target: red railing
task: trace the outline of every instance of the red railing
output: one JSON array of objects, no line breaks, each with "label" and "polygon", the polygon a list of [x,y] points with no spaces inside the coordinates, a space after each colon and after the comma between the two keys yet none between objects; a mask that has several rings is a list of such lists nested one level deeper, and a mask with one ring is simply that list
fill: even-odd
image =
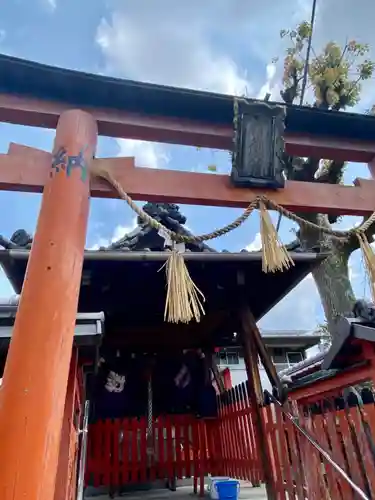
[{"label": "red railing", "polygon": [[214,475],[225,475],[245,480],[251,481],[253,485],[258,485],[263,479],[263,474],[257,440],[257,428],[255,424],[255,416],[249,400],[247,383],[243,383],[227,391],[219,397],[219,419],[207,423],[207,434],[210,472]]},{"label": "red railing", "polygon": [[115,490],[120,490],[125,484],[150,482],[160,479],[178,479],[194,477],[195,491],[200,478],[200,492],[203,493],[204,481],[207,465],[206,435],[204,422],[190,415],[167,415],[154,419],[151,443],[147,437],[147,418],[133,418],[99,421],[89,427],[86,484],[91,484],[96,487],[105,486]]},{"label": "red railing", "polygon": [[264,479],[259,450],[255,416],[249,400],[247,384],[244,383],[227,391],[218,398],[219,410],[219,418],[208,420],[201,420],[191,415],[175,415],[161,416],[153,420],[152,444],[151,449],[152,453],[148,453],[147,424],[146,418],[129,418],[121,420],[103,420],[91,425],[89,431],[86,483],[95,487],[104,486],[114,491],[128,484],[153,482],[158,479],[178,479],[194,477],[194,491],[198,492],[198,481],[200,495],[204,494],[204,479],[209,473],[215,476],[225,475],[249,481],[258,486]]},{"label": "red railing", "polygon": [[[296,498],[348,500],[359,498],[344,476],[334,468],[283,413],[280,408],[272,404],[263,409],[272,471],[273,487],[277,499]],[[299,424],[331,458],[352,481],[358,487],[370,498],[375,498],[375,404],[364,405],[337,410],[333,408],[329,411],[304,413],[294,404],[291,413],[296,417]]]},{"label": "red railing", "polygon": [[[194,477],[195,492],[204,493],[204,479],[209,473],[215,476],[226,476],[249,481],[255,486],[265,481],[260,452],[259,428],[256,421],[256,414],[250,403],[247,384],[243,383],[219,396],[219,417],[211,420],[200,420],[191,415],[161,416],[153,421],[151,453],[148,453],[147,422],[146,418],[100,421],[90,426],[87,465],[86,484],[108,487],[111,491],[118,490],[128,484],[153,482],[158,479],[178,479]],[[375,403],[347,408],[305,412],[294,402],[287,411],[274,403],[261,408],[262,428],[265,433],[265,448],[271,472],[271,485],[276,500],[297,499],[323,499],[348,500],[357,498],[345,475],[368,496],[362,498],[375,498]],[[292,416],[297,419],[299,425],[329,456],[344,474],[331,464],[291,420]]]}]

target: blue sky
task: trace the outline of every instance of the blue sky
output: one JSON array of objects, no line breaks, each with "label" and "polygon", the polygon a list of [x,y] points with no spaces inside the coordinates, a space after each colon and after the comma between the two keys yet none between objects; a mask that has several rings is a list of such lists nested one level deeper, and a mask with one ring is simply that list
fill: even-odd
[{"label": "blue sky", "polygon": [[[282,55],[285,48],[279,41],[278,32],[283,28],[289,28],[308,17],[310,2],[306,0],[252,0],[250,10],[239,0],[229,0],[176,2],[171,0],[134,0],[130,1],[82,0],[0,0],[0,52],[45,63],[85,71],[172,85],[229,93],[245,93],[251,97],[263,97],[268,90],[278,100],[281,67],[269,64],[273,57]],[[208,165],[216,165],[218,173],[230,172],[228,153],[176,146],[100,138],[98,156],[135,156],[137,166],[207,172]],[[347,36],[375,43],[370,11],[375,15],[374,3],[369,0],[358,0],[354,20],[352,2],[345,0],[332,0],[328,3],[320,1],[314,43],[317,48],[332,38],[343,42]],[[262,321],[263,326],[269,328],[312,328],[324,318],[313,280],[308,278]],[[134,216],[122,202],[114,200],[92,200],[87,246],[104,245],[134,227]],[[40,195],[0,192],[1,233],[8,237],[19,227],[34,233],[40,202]],[[239,214],[240,210],[183,206],[181,210],[187,216],[189,229],[198,234],[226,224]],[[52,131],[0,124],[0,152],[5,152],[11,141],[51,151],[53,137]],[[258,241],[258,218],[255,214],[242,228],[214,242],[217,249],[239,250],[245,247],[255,248]],[[358,295],[366,293],[360,257],[357,253],[350,259],[353,284]],[[366,165],[348,166],[345,182],[350,184],[355,177],[368,177]],[[375,102],[375,93],[369,84],[364,90],[359,112]],[[283,220],[280,235],[285,242],[293,239],[291,224]],[[13,293],[2,272],[0,276],[0,297]],[[341,224],[349,227],[356,219],[346,217]],[[332,14],[340,21],[331,26]]]}]

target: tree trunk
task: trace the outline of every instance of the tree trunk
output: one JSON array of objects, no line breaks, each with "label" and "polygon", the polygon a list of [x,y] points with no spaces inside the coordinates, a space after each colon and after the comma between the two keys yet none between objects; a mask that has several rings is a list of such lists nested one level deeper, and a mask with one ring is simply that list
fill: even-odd
[{"label": "tree trunk", "polygon": [[[322,252],[330,253],[327,258],[312,274],[320,296],[327,321],[329,332],[333,338],[336,333],[336,321],[339,316],[351,314],[355,299],[354,294],[349,277],[349,272],[348,261],[350,253],[345,251],[345,244],[338,241],[313,229],[307,228],[305,226],[300,228],[300,241],[304,250],[310,250],[315,247],[319,247]],[[317,223],[321,226],[331,227],[326,216],[319,214],[312,216],[308,216],[310,221]]]},{"label": "tree trunk", "polygon": [[349,315],[352,311],[355,299],[354,294],[349,277],[348,262],[348,258],[343,258],[343,255],[335,249],[331,249],[332,253],[312,274],[318,290],[326,317],[330,334],[334,336],[336,332],[335,327],[337,318],[342,315]]}]

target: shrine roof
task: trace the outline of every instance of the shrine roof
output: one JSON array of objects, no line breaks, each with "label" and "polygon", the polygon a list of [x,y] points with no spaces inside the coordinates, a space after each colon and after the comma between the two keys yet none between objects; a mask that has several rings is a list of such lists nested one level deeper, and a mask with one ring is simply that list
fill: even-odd
[{"label": "shrine roof", "polygon": [[[134,332],[134,343],[149,335],[148,342],[156,337],[160,340],[160,331],[166,332],[165,344],[181,339],[181,333],[175,325],[166,324],[163,319],[166,289],[164,272],[159,272],[169,255],[165,239],[152,227],[138,219],[137,227],[109,246],[85,251],[79,306],[78,311],[83,313],[105,311],[106,331],[117,332],[120,337],[124,330]],[[291,252],[295,265],[287,271],[267,274],[263,272],[261,252],[219,252],[207,245],[193,240],[185,246],[184,257],[193,280],[206,297],[205,318],[198,328],[196,323],[184,329],[190,329],[186,337],[195,346],[201,347],[203,341],[215,347],[236,345],[235,331],[239,331],[238,308],[243,301],[250,306],[256,320],[260,319],[325,258],[322,254],[299,252]],[[17,294],[21,291],[33,237],[23,230],[17,230],[9,240],[0,236],[0,245],[5,249],[0,251],[0,263]],[[159,203],[146,203],[142,209],[168,229],[187,236],[193,236],[184,226],[186,219],[177,204]],[[205,327],[205,320],[210,324]],[[137,336],[137,330],[142,334]]]},{"label": "shrine roof", "polygon": [[[76,106],[116,110],[143,115],[180,119],[223,126],[232,126],[233,116],[233,97],[220,94],[119,79],[49,66],[5,55],[0,55],[0,93],[53,101]],[[351,113],[319,110],[311,107],[293,105],[287,106],[286,131],[290,133],[312,134],[317,137],[333,137],[367,141],[372,141],[375,135],[375,117]]]},{"label": "shrine roof", "polygon": [[[338,375],[352,377],[347,385],[355,385],[366,380],[367,372],[355,371],[369,367],[369,351],[373,352],[375,340],[375,304],[362,300],[357,300],[354,306],[352,316],[339,318],[336,324],[336,329],[331,346],[315,356],[302,362],[279,374],[283,382],[287,384],[290,391],[298,390],[310,387],[317,383],[322,382]],[[360,377],[365,377],[365,380],[355,380],[355,372]],[[371,350],[368,348],[372,344]]]},{"label": "shrine roof", "polygon": [[[76,318],[73,341],[74,346],[78,348],[79,355],[88,363],[95,360],[97,356],[97,348],[101,345],[104,322],[105,318],[101,311],[96,313],[77,313]],[[6,301],[0,299],[0,378],[2,375],[5,361],[12,335],[14,323],[17,312],[19,297],[15,296]]]},{"label": "shrine roof", "polygon": [[[206,313],[200,324],[178,325],[178,336],[176,326],[165,323],[163,318],[166,292],[164,272],[158,272],[168,257],[168,252],[126,251],[113,251],[89,251],[85,252],[78,312],[104,311],[106,316],[106,332],[112,331],[111,336],[126,341],[123,335],[124,331],[133,331],[133,342],[140,342],[140,332],[144,335],[142,341],[150,343],[156,338],[167,345],[182,338],[188,339],[189,347],[201,347],[204,342],[210,346],[223,346],[236,345],[235,331],[239,331],[238,309],[244,301],[250,306],[256,320],[260,319],[324,259],[323,255],[308,253],[299,253],[291,254],[296,266],[285,272],[266,274],[262,271],[262,261],[260,252],[253,253],[199,252],[185,252],[184,257],[190,273],[194,281],[206,297],[205,309]],[[25,249],[0,250],[0,263],[17,293],[21,292],[30,250]]]},{"label": "shrine roof", "polygon": [[[302,361],[291,366],[286,369],[279,372],[279,376],[286,381],[291,380],[299,379],[308,374],[321,370],[322,364],[326,355],[328,351],[328,345],[323,350],[314,355],[307,358]],[[317,345],[321,339],[319,337],[319,341],[316,342]],[[321,336],[318,331],[317,334]]]}]

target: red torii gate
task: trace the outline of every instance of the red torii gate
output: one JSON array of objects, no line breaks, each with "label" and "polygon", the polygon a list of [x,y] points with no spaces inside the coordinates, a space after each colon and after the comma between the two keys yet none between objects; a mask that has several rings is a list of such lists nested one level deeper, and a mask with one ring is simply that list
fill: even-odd
[{"label": "red torii gate", "polygon": [[[81,277],[90,196],[109,197],[115,196],[105,183],[89,177],[94,161],[109,170],[135,199],[234,207],[245,207],[260,191],[233,187],[228,176],[185,173],[134,167],[134,158],[94,159],[98,132],[113,136],[165,141],[226,149],[231,148],[231,128],[206,124],[97,109],[71,110],[69,105],[1,94],[0,99],[0,120],[27,125],[57,127],[53,155],[62,148],[71,159],[70,169],[52,169],[52,154],[18,145],[11,145],[8,154],[0,155],[0,189],[43,193],[43,200],[7,359],[0,395],[0,495],[2,499],[52,500],[60,498],[55,490],[56,475],[59,467],[59,477],[68,476],[69,456],[59,462],[60,438],[66,400],[75,321]],[[356,215],[367,215],[375,211],[374,181],[361,181],[354,187],[296,182],[287,182],[283,190],[266,192],[268,197],[291,210]],[[375,155],[375,142],[334,140],[286,132],[287,153],[368,162],[372,174]]]}]

